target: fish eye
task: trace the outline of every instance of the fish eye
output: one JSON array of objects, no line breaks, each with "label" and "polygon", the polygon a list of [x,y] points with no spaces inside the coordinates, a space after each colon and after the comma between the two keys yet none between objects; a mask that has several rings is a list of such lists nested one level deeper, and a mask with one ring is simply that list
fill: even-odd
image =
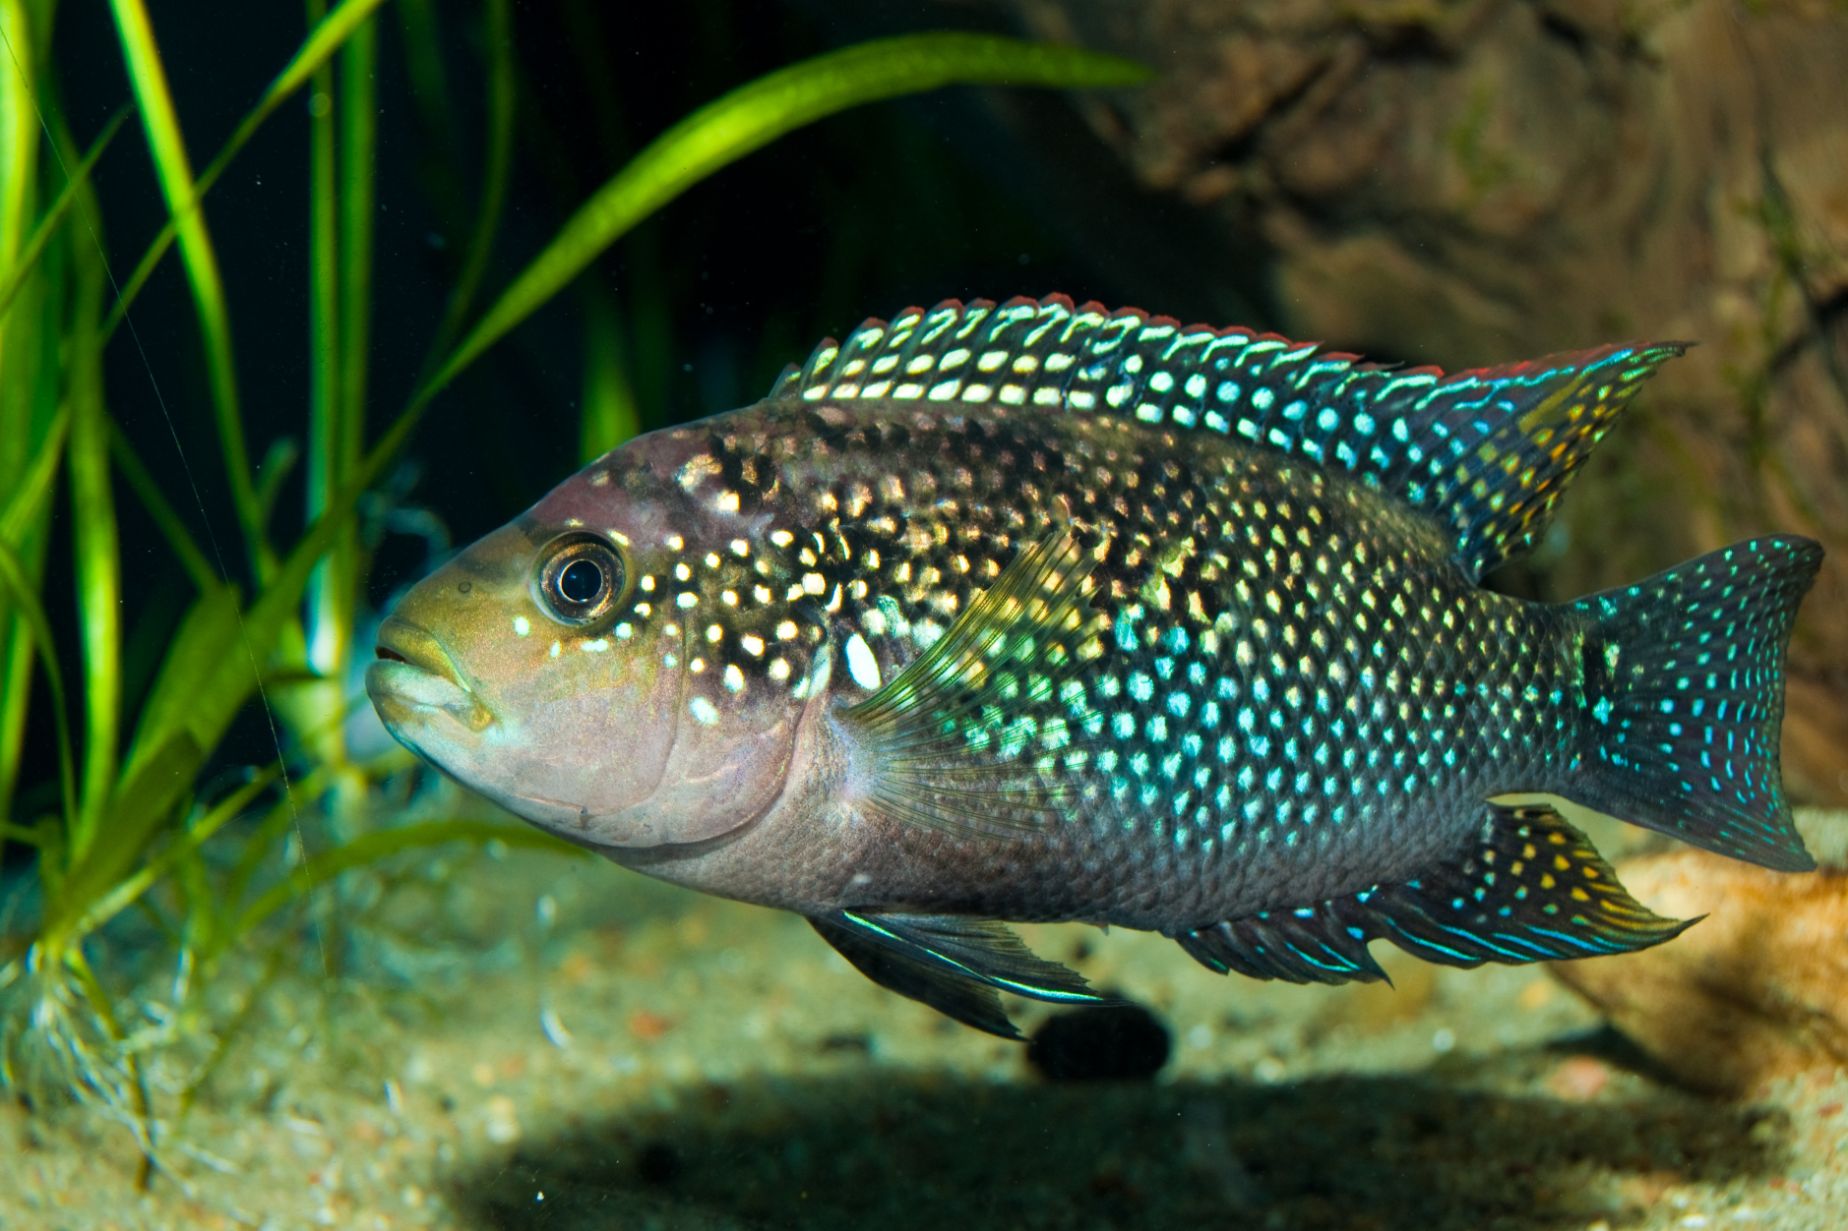
[{"label": "fish eye", "polygon": [[539,600],[550,616],[562,623],[575,626],[590,623],[606,613],[621,594],[625,585],[625,569],[618,550],[606,540],[593,534],[573,533],[554,540],[542,551],[536,581]]}]

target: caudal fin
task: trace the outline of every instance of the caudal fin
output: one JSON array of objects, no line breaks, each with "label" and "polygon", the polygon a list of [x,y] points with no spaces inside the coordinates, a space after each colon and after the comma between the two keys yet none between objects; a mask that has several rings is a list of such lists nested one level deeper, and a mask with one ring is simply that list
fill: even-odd
[{"label": "caudal fin", "polygon": [[1796,536],[1771,536],[1732,545],[1633,585],[1589,596],[1571,605],[1590,619],[1583,646],[1584,748],[1579,775],[1561,791],[1575,801],[1716,852],[1779,870],[1803,871],[1815,866],[1792,823],[1778,765],[1785,653],[1798,606],[1813,581],[1823,554],[1819,544]]}]

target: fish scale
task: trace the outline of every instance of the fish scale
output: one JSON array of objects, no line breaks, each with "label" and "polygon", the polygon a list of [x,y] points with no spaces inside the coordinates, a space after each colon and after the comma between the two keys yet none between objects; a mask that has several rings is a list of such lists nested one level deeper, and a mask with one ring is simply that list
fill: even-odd
[{"label": "fish scale", "polygon": [[[1596,851],[1552,806],[1493,804],[1507,792],[1555,794],[1738,858],[1792,871],[1810,866],[1783,796],[1777,762],[1784,646],[1821,551],[1791,535],[1740,543],[1631,586],[1552,606],[1483,590],[1482,575],[1533,546],[1571,477],[1645,379],[1682,345],[1617,345],[1463,372],[1389,368],[1266,333],[1199,326],[1057,298],[913,308],[820,346],[754,406],[637,439],[598,461],[414,590],[386,626],[369,688],[395,734],[450,773],[540,824],[659,878],[800,913],[868,977],[984,1030],[1012,1034],[998,991],[1080,1004],[1100,1000],[1077,975],[1026,951],[1005,921],[1078,920],[1162,931],[1212,970],[1305,982],[1380,978],[1373,940],[1449,965],[1570,958],[1660,944],[1685,927],[1634,902]],[[580,561],[568,595],[558,562]]]}]

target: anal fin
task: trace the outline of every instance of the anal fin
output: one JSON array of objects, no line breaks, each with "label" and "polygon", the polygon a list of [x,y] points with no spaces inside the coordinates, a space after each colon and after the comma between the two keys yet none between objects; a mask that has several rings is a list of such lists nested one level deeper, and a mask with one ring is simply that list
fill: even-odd
[{"label": "anal fin", "polygon": [[1659,917],[1632,898],[1591,842],[1551,807],[1490,805],[1481,829],[1463,854],[1426,875],[1293,910],[1269,911],[1176,936],[1187,951],[1212,969],[1299,982],[1337,982],[1385,977],[1366,951],[1366,942],[1381,938],[1424,960],[1455,966],[1569,959],[1633,951],[1669,940],[1693,923]]},{"label": "anal fin", "polygon": [[1051,1002],[1099,1005],[1114,1002],[1092,991],[1081,976],[1064,966],[1038,957],[1008,928],[997,922],[956,917],[906,914],[864,914],[842,911],[808,918],[811,925],[859,971],[882,986],[930,1006],[958,1021],[1004,1038],[1021,1037],[1001,1006],[998,991]]}]

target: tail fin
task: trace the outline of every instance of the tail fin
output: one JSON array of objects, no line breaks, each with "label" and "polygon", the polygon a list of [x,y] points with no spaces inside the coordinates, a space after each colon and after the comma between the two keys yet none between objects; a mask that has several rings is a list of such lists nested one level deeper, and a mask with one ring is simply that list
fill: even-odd
[{"label": "tail fin", "polygon": [[1795,614],[1819,567],[1823,551],[1814,541],[1794,536],[1770,536],[1726,547],[1637,584],[1585,597],[1570,606],[1590,619],[1583,645],[1584,744],[1581,777],[1561,791],[1575,801],[1716,852],[1779,870],[1803,871],[1815,866],[1792,823],[1778,768],[1785,654]]}]

